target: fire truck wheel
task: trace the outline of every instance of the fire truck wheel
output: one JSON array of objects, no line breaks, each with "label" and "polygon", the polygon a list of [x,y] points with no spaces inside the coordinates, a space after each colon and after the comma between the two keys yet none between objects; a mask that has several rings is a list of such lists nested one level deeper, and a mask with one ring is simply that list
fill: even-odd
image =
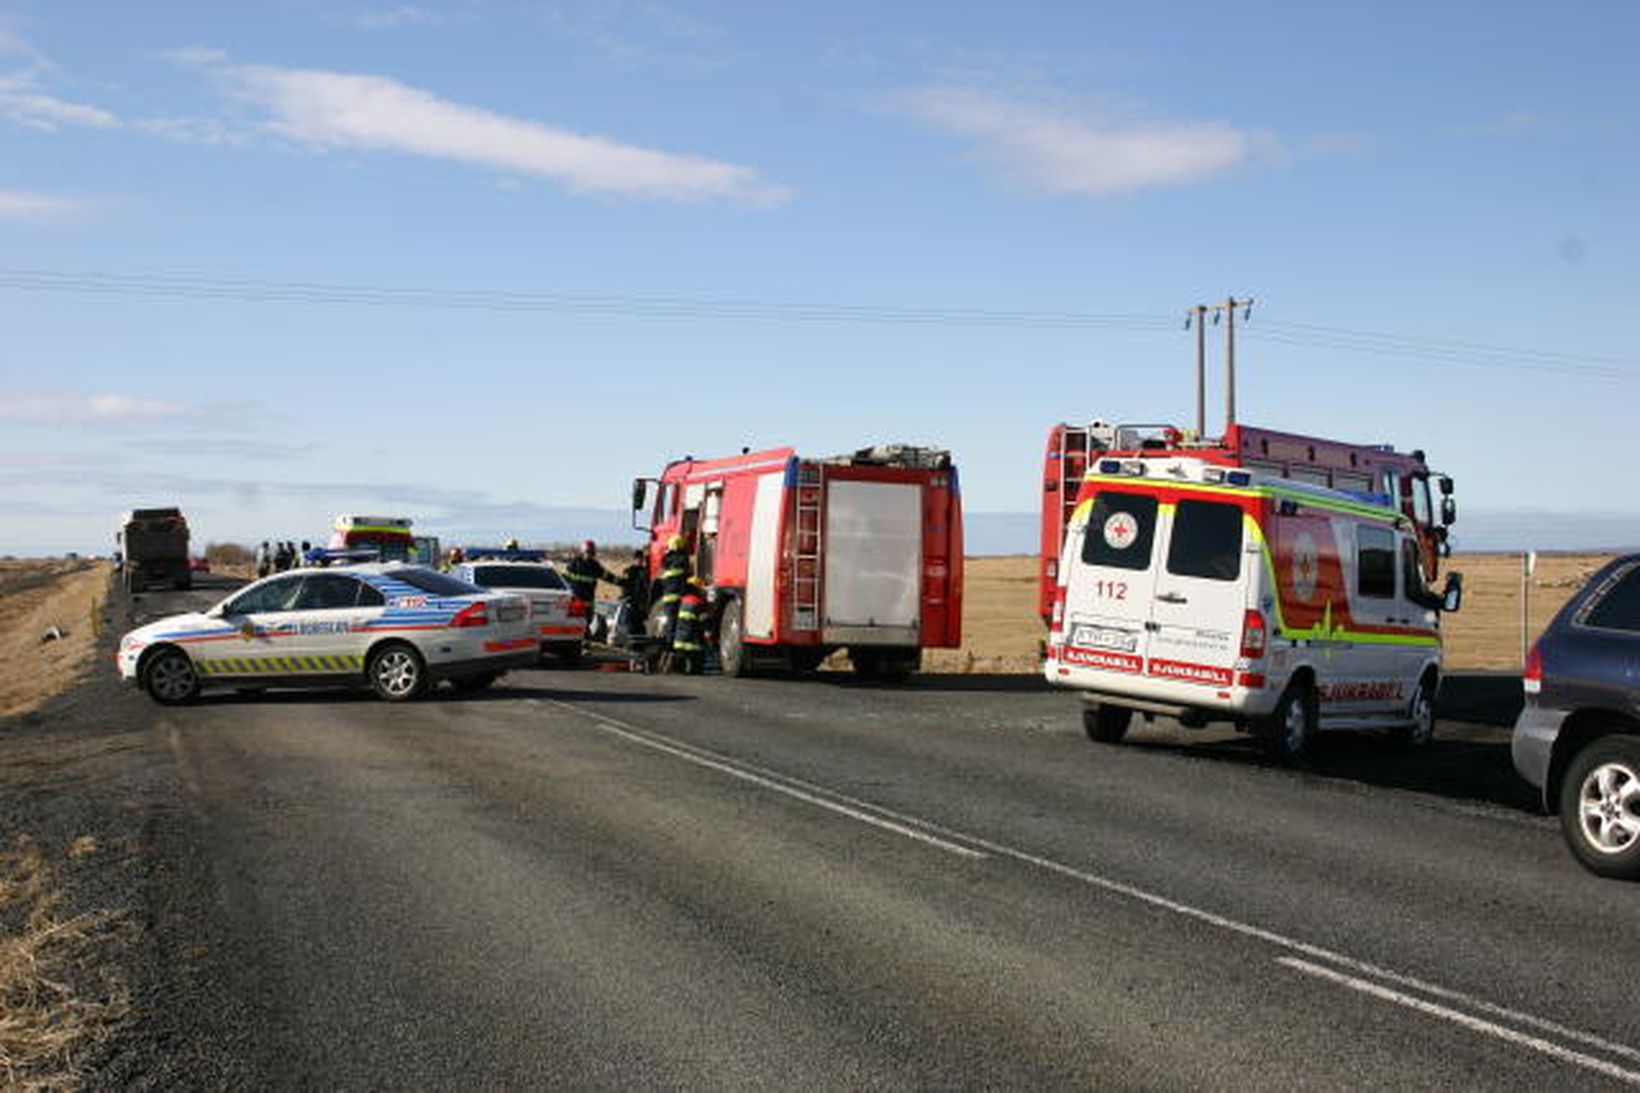
[{"label": "fire truck wheel", "polygon": [[1437,683],[1432,673],[1426,673],[1420,680],[1409,708],[1410,723],[1397,727],[1395,733],[1396,739],[1403,747],[1416,748],[1426,746],[1433,739],[1435,723],[1435,698]]},{"label": "fire truck wheel", "polygon": [[736,598],[727,601],[723,606],[719,625],[718,652],[722,674],[731,677],[744,678],[752,674],[751,658],[743,643],[743,602]]},{"label": "fire truck wheel", "polygon": [[1085,732],[1092,741],[1113,745],[1122,741],[1129,727],[1133,711],[1127,708],[1105,704],[1085,706],[1082,713]]},{"label": "fire truck wheel", "polygon": [[1304,678],[1292,682],[1280,698],[1274,711],[1259,727],[1259,735],[1267,753],[1281,762],[1294,763],[1305,757],[1312,745],[1317,730],[1318,704],[1314,690]]}]

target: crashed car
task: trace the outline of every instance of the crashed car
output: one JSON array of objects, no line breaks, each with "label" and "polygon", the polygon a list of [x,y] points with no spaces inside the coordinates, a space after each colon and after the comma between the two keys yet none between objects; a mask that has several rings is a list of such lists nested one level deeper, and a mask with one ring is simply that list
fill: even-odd
[{"label": "crashed car", "polygon": [[520,596],[489,592],[437,571],[393,562],[282,572],[251,584],[205,612],[174,615],[133,630],[122,638],[115,660],[122,678],[142,688],[155,701],[169,706],[193,700],[202,689],[224,687],[253,690],[275,687],[326,685],[367,686],[384,701],[416,699],[441,679],[463,692],[489,687],[508,669],[532,665],[537,651],[528,602]]}]

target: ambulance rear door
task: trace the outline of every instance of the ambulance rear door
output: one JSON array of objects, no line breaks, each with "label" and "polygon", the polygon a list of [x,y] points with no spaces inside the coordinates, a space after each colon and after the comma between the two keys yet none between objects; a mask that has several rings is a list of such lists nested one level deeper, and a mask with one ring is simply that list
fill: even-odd
[{"label": "ambulance rear door", "polygon": [[1243,508],[1233,499],[1221,497],[1182,497],[1164,513],[1163,548],[1158,551],[1147,672],[1154,677],[1221,688],[1233,685],[1243,625],[1249,598],[1248,586],[1257,576],[1258,557],[1244,551]]},{"label": "ambulance rear door", "polygon": [[1065,592],[1062,660],[1068,665],[1137,675],[1143,672],[1156,587],[1156,551],[1162,514],[1158,497],[1152,492],[1111,487],[1095,494],[1087,521],[1080,533],[1067,536],[1064,564]]}]

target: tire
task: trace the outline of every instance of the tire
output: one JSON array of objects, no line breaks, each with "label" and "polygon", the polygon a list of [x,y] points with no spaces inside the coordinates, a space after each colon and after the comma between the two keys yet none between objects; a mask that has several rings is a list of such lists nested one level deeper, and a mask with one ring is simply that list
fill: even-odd
[{"label": "tire", "polygon": [[479,693],[491,687],[502,675],[498,672],[485,672],[472,675],[457,677],[452,680],[452,686],[457,693],[470,694]]},{"label": "tire", "polygon": [[1395,728],[1395,739],[1403,748],[1414,749],[1425,747],[1432,741],[1435,729],[1435,700],[1438,684],[1434,676],[1426,673],[1420,680],[1409,707],[1410,723]]},{"label": "tire", "polygon": [[1084,731],[1091,740],[1105,744],[1116,744],[1121,742],[1129,728],[1133,713],[1132,709],[1105,704],[1098,704],[1083,708]]},{"label": "tire", "polygon": [[143,663],[141,679],[143,688],[155,702],[164,705],[181,705],[194,699],[200,691],[199,677],[190,659],[179,649],[168,647],[154,653]]},{"label": "tire", "polygon": [[1271,715],[1259,724],[1258,733],[1265,749],[1273,758],[1285,763],[1299,763],[1310,751],[1317,731],[1318,705],[1314,690],[1304,680],[1295,680],[1282,695]]},{"label": "tire", "polygon": [[721,672],[725,677],[746,678],[754,674],[749,653],[744,644],[744,614],[743,601],[736,597],[724,606],[719,626],[718,653]]},{"label": "tire", "polygon": [[366,677],[373,692],[384,701],[397,702],[413,700],[425,692],[428,682],[428,675],[424,661],[415,649],[401,642],[391,642],[379,646],[370,653],[366,668]]},{"label": "tire", "polygon": [[1599,876],[1629,880],[1640,880],[1640,737],[1616,735],[1599,738],[1575,754],[1558,788],[1562,831],[1573,855],[1583,866]]}]

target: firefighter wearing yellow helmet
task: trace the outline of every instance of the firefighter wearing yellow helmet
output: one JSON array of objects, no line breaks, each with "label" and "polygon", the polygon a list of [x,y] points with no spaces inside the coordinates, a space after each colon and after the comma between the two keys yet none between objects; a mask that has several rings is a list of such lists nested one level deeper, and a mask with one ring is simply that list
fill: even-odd
[{"label": "firefighter wearing yellow helmet", "polygon": [[671,536],[668,541],[668,549],[662,559],[650,600],[669,615],[674,615],[687,583],[693,575],[692,560],[686,548],[687,540],[682,534]]},{"label": "firefighter wearing yellow helmet", "polygon": [[699,674],[704,670],[706,633],[709,611],[703,583],[698,577],[690,577],[685,584],[678,603],[671,647],[673,668],[686,674]]}]

